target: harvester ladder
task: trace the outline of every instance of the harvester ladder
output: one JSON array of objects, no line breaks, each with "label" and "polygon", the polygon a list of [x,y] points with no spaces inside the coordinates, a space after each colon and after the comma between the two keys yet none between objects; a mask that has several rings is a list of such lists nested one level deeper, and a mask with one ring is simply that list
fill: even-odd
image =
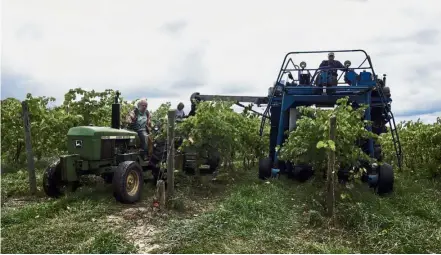
[{"label": "harvester ladder", "polygon": [[[287,62],[286,59],[288,55],[286,55],[284,60],[282,63],[276,82],[273,87],[271,95],[267,95],[269,96],[269,101],[267,106],[264,111],[260,127],[260,129],[259,134],[262,139],[262,137],[267,117],[269,120],[270,116],[270,109],[272,105],[273,98],[275,97],[276,91],[279,86],[279,82],[281,81],[283,74],[287,72],[285,71],[290,63],[292,63],[295,68],[299,69],[299,66],[295,65],[292,59],[289,59]],[[282,89],[282,93],[284,93],[284,89]]]},{"label": "harvester ladder", "polygon": [[399,136],[395,121],[394,116],[389,105],[386,101],[387,100],[384,94],[382,86],[380,85],[378,81],[376,83],[376,88],[379,94],[383,107],[383,112],[385,115],[389,124],[393,142],[394,148],[396,153],[398,166],[401,171],[402,163],[402,150],[399,138]]},{"label": "harvester ladder", "polygon": [[277,82],[273,87],[271,95],[269,97],[269,101],[267,106],[265,109],[264,113],[262,114],[262,118],[259,133],[261,139],[262,137],[265,126],[267,117],[268,118],[270,118],[270,111],[269,113],[272,103],[272,101],[275,96],[276,91],[277,87]]}]

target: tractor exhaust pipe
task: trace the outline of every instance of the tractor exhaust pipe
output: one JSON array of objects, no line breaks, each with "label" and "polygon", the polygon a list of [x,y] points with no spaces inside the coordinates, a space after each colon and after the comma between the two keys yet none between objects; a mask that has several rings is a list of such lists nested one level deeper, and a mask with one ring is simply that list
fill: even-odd
[{"label": "tractor exhaust pipe", "polygon": [[120,110],[119,95],[120,95],[119,91],[117,91],[115,97],[114,102],[112,105],[112,114],[111,123],[111,127],[115,129],[120,129]]}]

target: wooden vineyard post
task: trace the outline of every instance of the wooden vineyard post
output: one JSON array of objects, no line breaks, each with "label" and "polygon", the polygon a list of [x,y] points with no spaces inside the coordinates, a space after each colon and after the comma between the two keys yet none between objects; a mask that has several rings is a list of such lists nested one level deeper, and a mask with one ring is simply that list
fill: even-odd
[{"label": "wooden vineyard post", "polygon": [[34,160],[32,148],[31,137],[31,128],[29,118],[29,112],[28,105],[26,101],[22,101],[22,109],[23,113],[22,118],[23,116],[24,130],[25,140],[27,156],[28,170],[29,177],[30,191],[33,196],[36,192],[37,190],[36,183],[36,178],[34,164]]},{"label": "wooden vineyard post", "polygon": [[[327,210],[328,216],[332,217],[334,216],[335,198],[335,193],[334,189],[335,177],[334,169],[335,165],[335,151],[334,151],[330,149],[328,151],[328,161],[326,186],[327,192],[326,205],[327,203]],[[331,116],[330,120],[329,139],[335,142],[336,130],[336,118],[335,116]]]},{"label": "wooden vineyard post", "polygon": [[175,165],[174,167],[175,159],[174,161],[175,153],[174,143],[175,137],[175,124],[176,110],[169,110],[168,113],[168,128],[167,135],[168,139],[167,152],[167,198],[168,201],[174,194],[174,173]]}]

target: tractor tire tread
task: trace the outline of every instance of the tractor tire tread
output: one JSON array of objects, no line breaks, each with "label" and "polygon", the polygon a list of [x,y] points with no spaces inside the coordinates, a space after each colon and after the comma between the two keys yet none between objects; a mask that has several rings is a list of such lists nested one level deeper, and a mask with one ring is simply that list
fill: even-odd
[{"label": "tractor tire tread", "polygon": [[59,168],[60,160],[58,160],[53,163],[47,168],[46,169],[43,176],[43,189],[47,196],[54,198],[58,198],[64,195],[62,191],[57,187],[59,180],[58,181],[57,171]]},{"label": "tractor tire tread", "polygon": [[[141,199],[141,195],[144,182],[143,175],[143,171],[141,167],[137,162],[133,161],[125,161],[120,163],[117,168],[114,174],[112,185],[113,185],[113,193],[116,200],[122,203],[131,204],[137,202]],[[126,191],[126,180],[128,172],[133,169],[138,173],[138,188],[137,192],[134,196],[130,196]]]}]

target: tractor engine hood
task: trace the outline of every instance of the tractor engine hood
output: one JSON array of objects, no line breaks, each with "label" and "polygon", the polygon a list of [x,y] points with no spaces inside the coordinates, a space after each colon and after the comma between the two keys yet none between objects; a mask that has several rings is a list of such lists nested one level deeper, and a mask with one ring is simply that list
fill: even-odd
[{"label": "tractor engine hood", "polygon": [[136,132],[128,130],[120,129],[116,129],[108,127],[104,127],[84,126],[80,126],[69,129],[67,136],[81,136],[92,137],[113,136],[119,136],[117,137],[126,136],[136,136],[137,134]]},{"label": "tractor engine hood", "polygon": [[108,127],[80,126],[78,127],[74,127],[69,130],[67,136],[67,146],[69,154],[79,154],[82,160],[104,160],[112,158],[116,145],[122,143],[129,143],[136,140],[137,133],[133,131],[121,129],[116,129]]}]

